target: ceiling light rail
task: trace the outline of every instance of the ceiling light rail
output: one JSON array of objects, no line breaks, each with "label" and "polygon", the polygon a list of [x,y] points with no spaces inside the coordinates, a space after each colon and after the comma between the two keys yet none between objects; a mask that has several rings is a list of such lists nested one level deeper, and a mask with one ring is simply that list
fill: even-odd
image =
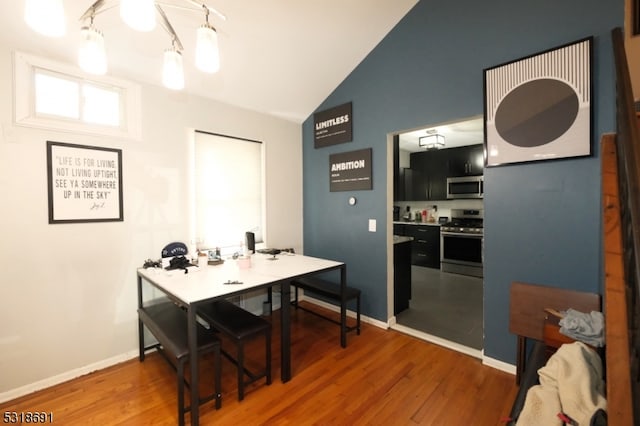
[{"label": "ceiling light rail", "polygon": [[[153,0],[121,0],[117,1],[97,0],[79,17],[81,22],[89,21],[89,25],[83,25],[80,31],[81,43],[78,54],[78,63],[84,71],[94,74],[105,74],[107,70],[107,61],[103,35],[94,25],[95,17],[119,5],[121,18],[128,26],[136,30],[145,32],[153,30],[156,26],[156,14],[160,16],[160,24],[171,37],[171,47],[164,51],[163,84],[170,89],[179,90],[184,87],[184,73],[182,61],[183,46],[163,7],[204,12],[204,23],[197,28],[195,57],[196,67],[205,73],[216,73],[220,67],[220,59],[217,31],[209,22],[209,14],[215,15],[221,20],[226,21],[226,16],[214,8],[196,0],[175,0],[171,3]],[[64,13],[62,0],[25,0],[25,21],[35,31],[48,36],[60,36],[64,34]]]}]

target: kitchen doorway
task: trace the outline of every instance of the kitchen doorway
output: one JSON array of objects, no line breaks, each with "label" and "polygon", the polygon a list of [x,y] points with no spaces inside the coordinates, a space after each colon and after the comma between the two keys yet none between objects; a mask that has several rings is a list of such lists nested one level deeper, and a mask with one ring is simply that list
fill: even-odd
[{"label": "kitchen doorway", "polygon": [[480,357],[483,345],[483,309],[482,278],[444,272],[437,269],[417,266],[412,266],[412,296],[409,302],[409,308],[396,315],[396,325],[402,327],[403,331],[412,330],[408,333],[474,356]]},{"label": "kitchen doorway", "polygon": [[[439,268],[439,262],[425,267],[412,258],[411,275],[411,288],[408,308],[396,312],[391,321],[391,328],[424,340],[429,341],[478,358],[482,358],[483,348],[483,278],[464,273],[445,272]],[[391,146],[388,164],[389,169],[387,175],[391,178],[389,196],[389,211],[394,213],[391,226],[393,236],[398,234],[399,229],[416,229],[415,216],[410,216],[407,223],[406,212],[414,213],[437,206],[437,214],[444,224],[453,213],[461,209],[482,209],[483,205],[482,199],[446,199],[448,197],[420,199],[410,198],[408,190],[397,198],[398,192],[402,193],[402,184],[398,185],[398,177],[414,176],[419,173],[411,169],[411,154],[425,151],[419,144],[421,135],[438,133],[447,130],[447,146],[440,149],[471,144],[477,146],[483,142],[482,117],[474,117],[465,121],[389,135],[388,139]],[[456,146],[456,136],[451,129],[463,129],[465,141]],[[394,250],[389,250],[389,265],[394,269]],[[389,285],[389,298],[393,300],[395,282]],[[475,131],[475,138],[470,136]]]}]

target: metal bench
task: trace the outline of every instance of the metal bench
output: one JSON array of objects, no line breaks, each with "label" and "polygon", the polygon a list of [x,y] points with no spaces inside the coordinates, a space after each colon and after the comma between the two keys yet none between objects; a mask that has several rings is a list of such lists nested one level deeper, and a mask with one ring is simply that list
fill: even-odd
[{"label": "metal bench", "polygon": [[[184,425],[184,414],[192,410],[190,406],[185,407],[184,402],[184,366],[189,358],[187,317],[186,312],[172,302],[164,302],[144,307],[138,309],[139,323],[139,356],[140,362],[144,361],[146,351],[157,349],[177,371],[178,415],[180,425]],[[214,390],[212,394],[199,399],[201,405],[215,399],[215,406],[217,410],[221,407],[220,346],[220,340],[212,333],[208,331],[202,326],[198,324],[198,353],[203,354],[213,352],[214,356]],[[158,342],[145,347],[143,325],[151,332]]]},{"label": "metal bench", "polygon": [[[305,277],[294,280],[289,284],[295,288],[295,298],[291,303],[297,308],[304,310],[329,321],[340,325],[341,331],[341,346],[346,348],[346,333],[355,330],[360,334],[361,317],[361,290],[346,285],[344,289],[339,285],[323,279],[312,277]],[[320,313],[311,310],[299,305],[299,299],[298,290],[299,288],[321,296],[339,303],[341,308],[341,320],[337,321]],[[346,309],[348,302],[354,299],[356,300],[356,326],[350,326],[347,324],[346,313]]]},{"label": "metal bench", "polygon": [[[271,323],[263,318],[257,316],[226,300],[220,300],[200,306],[198,312],[201,318],[208,322],[210,326],[229,337],[236,345],[236,358],[223,349],[221,353],[237,366],[238,384],[238,400],[243,401],[245,392],[245,386],[266,377],[266,385],[271,384]],[[245,343],[259,335],[265,335],[265,370],[255,373],[250,371],[245,367]],[[249,380],[244,380],[246,375]]]}]

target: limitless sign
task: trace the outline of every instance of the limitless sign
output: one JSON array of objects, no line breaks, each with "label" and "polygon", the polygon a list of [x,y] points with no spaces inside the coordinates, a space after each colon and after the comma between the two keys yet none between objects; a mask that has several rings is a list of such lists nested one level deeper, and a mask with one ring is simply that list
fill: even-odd
[{"label": "limitless sign", "polygon": [[351,102],[320,112],[314,114],[314,144],[315,148],[323,147],[352,141],[352,103]]}]

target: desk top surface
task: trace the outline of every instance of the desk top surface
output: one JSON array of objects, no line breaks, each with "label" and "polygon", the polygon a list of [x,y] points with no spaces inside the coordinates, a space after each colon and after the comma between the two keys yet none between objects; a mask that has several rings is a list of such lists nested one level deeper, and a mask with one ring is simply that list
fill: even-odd
[{"label": "desk top surface", "polygon": [[[342,267],[345,263],[301,255],[283,254],[273,259],[272,255],[255,254],[251,256],[251,268],[241,269],[235,260],[228,260],[220,265],[190,268],[189,273],[185,274],[183,270],[176,270],[168,271],[158,268],[138,269],[139,276],[164,290],[186,304],[244,292],[279,281],[286,279],[290,279],[312,273]],[[224,284],[237,281],[241,284]]]}]

